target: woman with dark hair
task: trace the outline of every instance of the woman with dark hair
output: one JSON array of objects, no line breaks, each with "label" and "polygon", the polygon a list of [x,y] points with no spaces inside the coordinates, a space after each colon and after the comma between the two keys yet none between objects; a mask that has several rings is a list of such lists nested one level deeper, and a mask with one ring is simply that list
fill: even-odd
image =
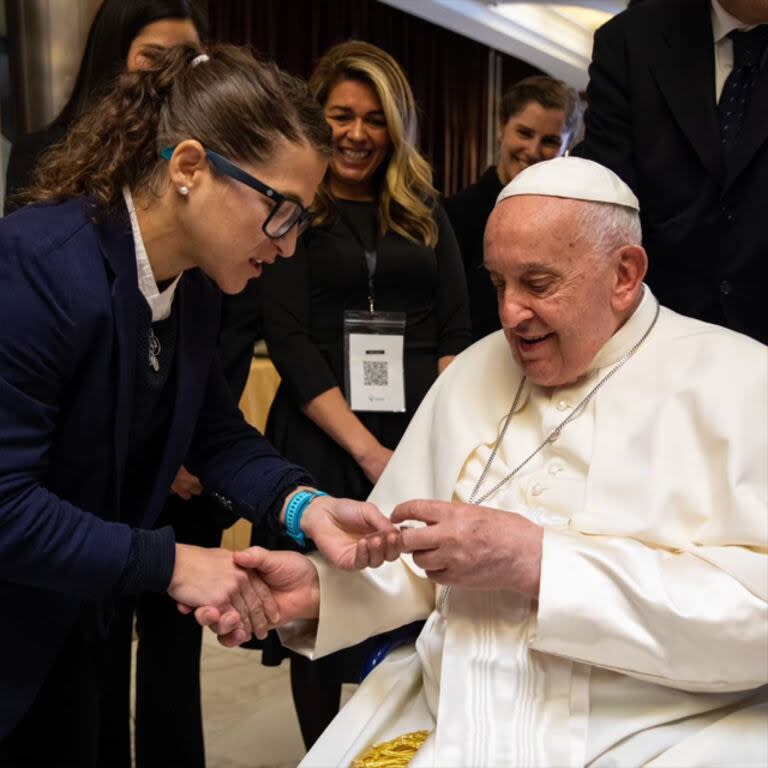
[{"label": "woman with dark hair", "polygon": [[[169,756],[191,768],[201,768],[205,763],[200,691],[201,628],[189,617],[179,615],[166,595],[149,594],[123,600],[111,624],[110,661],[102,717],[102,760],[108,756],[118,766],[128,766],[130,757],[129,715],[130,711],[131,645],[135,609],[138,637],[136,671],[135,746],[137,768],[166,762]],[[147,65],[146,50],[153,46],[169,47],[181,43],[198,44],[206,35],[206,22],[198,3],[187,0],[104,0],[93,20],[71,96],[55,120],[45,130],[25,136],[13,145],[8,170],[6,211],[12,210],[20,201],[16,193],[31,183],[34,166],[44,151],[64,138],[69,127],[92,108],[121,72],[138,70]],[[223,530],[235,520],[182,466],[173,484],[171,494],[157,525],[171,524],[178,541],[201,546],[219,546]],[[243,388],[260,319],[258,282],[253,281],[240,296],[224,298],[219,349],[228,383],[237,401]],[[159,674],[166,684],[156,685]]]},{"label": "woman with dark hair", "polygon": [[[256,574],[235,567],[230,551],[179,544],[170,527],[155,528],[172,481],[182,462],[237,515],[287,531],[298,542],[308,535],[332,563],[351,570],[397,557],[397,532],[372,505],[320,495],[304,470],[281,459],[259,433],[247,426],[227,390],[216,353],[221,291],[235,294],[277,260],[291,256],[328,162],[330,131],[304,84],[232,46],[217,46],[204,53],[192,46],[146,49],[143,69],[121,75],[113,88],[70,127],[65,139],[41,159],[24,208],[0,221],[0,601],[4,609],[0,645],[0,765],[96,768],[114,764],[110,756],[99,755],[106,632],[118,598],[148,591],[168,594],[184,611],[213,610],[241,641],[266,634],[267,619],[274,623],[276,606]],[[152,757],[152,765],[185,765],[175,757]]]},{"label": "woman with dark hair", "polygon": [[[130,759],[130,704],[131,644],[135,607],[141,636],[137,651],[136,757],[139,768],[146,765],[145,754],[177,748],[193,767],[205,765],[199,686],[200,630],[192,620],[177,615],[172,603],[161,596],[147,595],[139,602],[133,597],[122,600],[112,619],[102,716],[102,759],[109,759],[112,765],[128,768]],[[63,140],[70,126],[91,109],[123,71],[134,71],[146,65],[145,49],[149,46],[169,47],[181,43],[198,44],[206,31],[205,20],[198,6],[189,0],[104,0],[92,21],[72,93],[57,117],[45,129],[22,137],[12,145],[7,174],[5,213],[15,210],[22,198],[17,194],[32,183],[35,165],[46,150]],[[224,514],[198,513],[198,501],[185,516],[174,515],[173,503],[170,499],[160,522],[174,525],[177,541],[213,547],[221,540]],[[159,666],[170,686],[147,684],[147,678],[155,678]],[[175,688],[181,696],[181,703],[170,698],[169,688]],[[180,471],[182,493],[185,475]]]},{"label": "woman with dark hair", "polygon": [[122,71],[142,68],[144,48],[150,45],[170,46],[182,43],[198,44],[207,34],[206,20],[194,0],[104,0],[95,16],[90,28],[84,52],[70,97],[56,118],[43,130],[29,134],[14,142],[9,159],[6,183],[6,214],[18,205],[13,196],[31,183],[34,166],[42,152],[63,139],[69,126],[87,111]]}]

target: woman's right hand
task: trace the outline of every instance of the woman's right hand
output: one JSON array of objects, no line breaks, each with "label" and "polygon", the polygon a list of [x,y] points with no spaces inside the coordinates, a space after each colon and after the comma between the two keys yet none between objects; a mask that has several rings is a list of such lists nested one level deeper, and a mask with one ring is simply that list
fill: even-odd
[{"label": "woman's right hand", "polygon": [[358,464],[368,479],[372,484],[376,483],[386,467],[394,452],[377,442],[374,447],[370,450],[358,460]]},{"label": "woman's right hand", "polygon": [[[319,616],[320,590],[317,570],[310,559],[298,553],[287,551],[269,551],[259,547],[252,547],[245,550],[232,553],[233,565],[249,572],[259,585],[264,584],[270,590],[268,604],[262,611],[268,615],[279,610],[279,621],[268,626],[270,629],[297,619],[315,619]],[[213,605],[206,605],[195,610],[195,617],[200,625],[210,627],[218,637],[220,643],[228,648],[240,645],[251,637],[251,632],[243,628],[238,612],[234,610],[225,610]]]}]

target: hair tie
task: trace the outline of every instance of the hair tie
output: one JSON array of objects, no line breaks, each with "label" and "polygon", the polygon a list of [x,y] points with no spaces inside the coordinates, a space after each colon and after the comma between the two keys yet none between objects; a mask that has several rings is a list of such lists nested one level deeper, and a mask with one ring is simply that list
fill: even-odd
[{"label": "hair tie", "polygon": [[206,53],[201,53],[194,58],[191,62],[191,67],[195,68],[198,64],[209,61],[209,57]]}]

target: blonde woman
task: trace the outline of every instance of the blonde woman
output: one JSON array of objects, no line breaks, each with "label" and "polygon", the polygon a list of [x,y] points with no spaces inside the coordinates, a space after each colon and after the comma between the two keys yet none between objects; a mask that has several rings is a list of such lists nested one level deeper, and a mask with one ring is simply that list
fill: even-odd
[{"label": "blonde woman", "polygon": [[[384,469],[413,414],[438,374],[470,341],[468,305],[463,268],[455,237],[432,185],[432,170],[417,148],[417,122],[414,98],[402,69],[389,54],[367,43],[353,41],[334,46],[319,60],[310,80],[310,89],[321,105],[333,133],[332,158],[314,206],[315,223],[303,236],[294,259],[277,264],[264,279],[264,329],[269,350],[283,380],[270,414],[267,432],[274,445],[289,458],[303,463],[327,492],[365,498]],[[404,321],[403,351],[404,399],[391,402],[393,410],[368,411],[354,407],[351,389],[359,384],[345,359],[344,326],[351,313],[368,314],[372,303],[376,314],[399,315]],[[294,691],[305,741],[309,747],[337,711],[342,663],[333,657],[313,665],[303,659],[293,661]],[[387,369],[388,383],[395,389],[401,382],[394,363]],[[299,668],[322,681],[299,680]],[[382,364],[369,370],[383,375]]]}]

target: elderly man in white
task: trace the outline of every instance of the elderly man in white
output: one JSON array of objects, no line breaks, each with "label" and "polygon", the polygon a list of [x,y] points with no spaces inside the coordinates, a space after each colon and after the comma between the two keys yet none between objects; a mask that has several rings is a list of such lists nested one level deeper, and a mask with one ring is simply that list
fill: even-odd
[{"label": "elderly man in white", "polygon": [[[241,565],[259,568],[279,602],[286,644],[316,658],[421,617],[428,620],[414,648],[399,649],[369,676],[301,765],[347,766],[373,743],[422,728],[430,734],[411,762],[411,767],[767,765],[768,761],[768,447],[768,356],[766,347],[744,336],[661,309],[643,280],[646,268],[635,195],[612,172],[590,161],[564,157],[528,168],[503,190],[487,226],[484,262],[497,291],[503,330],[479,342],[458,358],[435,383],[370,498],[398,522],[420,521],[401,532],[402,559],[354,575],[334,570],[320,559],[254,549],[235,556]],[[220,639],[231,645],[244,639],[234,632]]]}]

